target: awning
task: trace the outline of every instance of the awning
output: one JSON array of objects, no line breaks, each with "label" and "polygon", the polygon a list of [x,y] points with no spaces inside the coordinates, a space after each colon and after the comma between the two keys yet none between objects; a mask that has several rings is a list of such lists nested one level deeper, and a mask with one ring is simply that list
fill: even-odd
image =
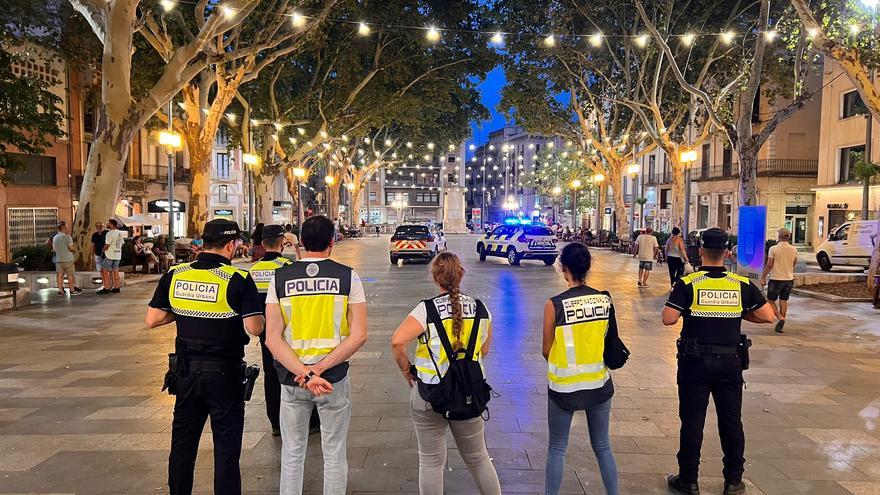
[{"label": "awning", "polygon": [[143,214],[140,214],[129,217],[115,215],[112,217],[123,225],[128,227],[150,225],[157,225],[161,223],[160,221],[152,217]]}]

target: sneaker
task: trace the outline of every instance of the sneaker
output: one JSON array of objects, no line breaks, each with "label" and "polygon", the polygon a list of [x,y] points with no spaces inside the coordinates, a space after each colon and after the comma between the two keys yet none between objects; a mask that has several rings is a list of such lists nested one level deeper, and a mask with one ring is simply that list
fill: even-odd
[{"label": "sneaker", "polygon": [[79,295],[83,292],[81,288],[75,287],[71,293],[73,295]]},{"label": "sneaker", "polygon": [[725,481],[723,492],[723,495],[744,495],[746,487],[743,481],[740,481],[736,483]]},{"label": "sneaker", "polygon": [[107,289],[102,287],[100,290],[96,291],[96,294],[99,295],[103,295],[110,294],[110,290]]},{"label": "sneaker", "polygon": [[112,293],[119,293],[121,292],[120,288],[114,288],[109,291]]},{"label": "sneaker", "polygon": [[281,436],[281,432],[280,427],[281,426],[273,425],[271,427],[271,434],[276,437]]},{"label": "sneaker", "polygon": [[777,321],[777,322],[774,329],[776,333],[783,333],[783,328],[785,323],[785,319],[781,319]]},{"label": "sneaker", "polygon": [[667,476],[667,482],[670,489],[677,493],[685,495],[700,495],[700,490],[697,483],[687,483],[681,480],[679,475],[671,474]]},{"label": "sneaker", "polygon": [[57,293],[58,296],[65,296],[66,294],[66,292],[62,290],[59,290]]},{"label": "sneaker", "polygon": [[640,281],[637,282],[638,286],[638,287],[642,287],[644,286],[642,282]]}]

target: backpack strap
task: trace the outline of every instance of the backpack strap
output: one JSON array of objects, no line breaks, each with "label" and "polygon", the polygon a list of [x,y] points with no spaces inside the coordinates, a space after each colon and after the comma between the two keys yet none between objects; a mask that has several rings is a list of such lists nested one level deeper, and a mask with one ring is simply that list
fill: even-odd
[{"label": "backpack strap", "polygon": [[475,300],[476,306],[475,316],[466,352],[466,359],[473,360],[481,322],[486,311],[485,307],[480,300]]},{"label": "backpack strap", "polygon": [[[438,336],[450,362],[454,356],[454,351],[442,323],[440,316],[433,299],[422,301],[426,304],[427,323],[434,323],[437,330]],[[428,346],[429,352],[430,350],[430,346]]]}]

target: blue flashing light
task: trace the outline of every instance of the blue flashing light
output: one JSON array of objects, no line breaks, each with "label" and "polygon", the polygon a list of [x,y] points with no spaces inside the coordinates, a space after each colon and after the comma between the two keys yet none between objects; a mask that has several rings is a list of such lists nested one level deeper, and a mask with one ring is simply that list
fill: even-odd
[{"label": "blue flashing light", "polygon": [[524,219],[520,219],[520,224],[525,225],[531,225],[532,223],[531,219],[523,218]]},{"label": "blue flashing light", "polygon": [[506,218],[504,221],[505,224],[510,225],[516,225],[520,224],[520,219],[518,218],[512,217],[514,218]]}]

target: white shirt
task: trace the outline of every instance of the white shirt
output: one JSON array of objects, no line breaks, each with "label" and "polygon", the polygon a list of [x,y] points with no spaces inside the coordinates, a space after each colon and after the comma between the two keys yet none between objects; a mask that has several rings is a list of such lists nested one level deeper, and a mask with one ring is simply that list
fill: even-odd
[{"label": "white shirt", "polygon": [[785,281],[794,280],[794,268],[797,258],[797,249],[788,242],[784,241],[770,247],[768,254],[768,258],[774,260],[774,263],[769,274],[769,279],[774,280]]},{"label": "white shirt", "polygon": [[[358,274],[352,268],[351,273],[350,290],[348,304],[366,303],[365,294],[361,280]],[[275,279],[274,274],[270,281],[266,298],[266,304],[279,304],[276,292],[275,285]],[[319,262],[327,260],[329,258],[303,258],[298,262]]]},{"label": "white shirt", "polygon": [[105,239],[105,245],[107,248],[105,252],[105,258],[111,260],[121,260],[122,254],[122,247],[124,243],[124,233],[116,228],[115,230],[108,230]]},{"label": "white shirt", "polygon": [[637,237],[636,242],[638,249],[638,257],[639,261],[650,261],[654,260],[655,248],[659,248],[659,245],[655,236],[648,234],[642,234]]},{"label": "white shirt", "polygon": [[[412,317],[418,321],[423,331],[427,331],[427,311],[426,306],[424,301],[421,301],[408,315]],[[461,295],[462,303],[467,299],[473,300],[469,296]],[[486,309],[489,321],[491,321],[492,317],[491,313],[487,307]]]}]

